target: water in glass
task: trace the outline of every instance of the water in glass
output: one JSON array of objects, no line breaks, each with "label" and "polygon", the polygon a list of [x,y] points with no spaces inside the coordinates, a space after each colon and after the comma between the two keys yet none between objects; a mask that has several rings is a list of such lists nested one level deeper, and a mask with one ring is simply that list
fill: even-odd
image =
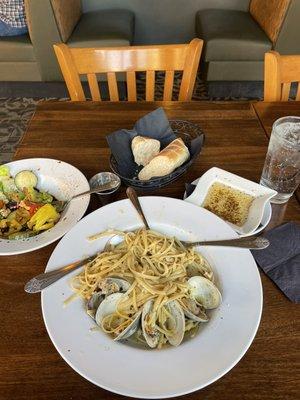
[{"label": "water in glass", "polygon": [[260,183],[261,184],[277,191],[279,193],[270,201],[276,203],[284,203],[290,198],[300,183],[300,117],[285,117],[278,120],[274,123],[264,166]]}]

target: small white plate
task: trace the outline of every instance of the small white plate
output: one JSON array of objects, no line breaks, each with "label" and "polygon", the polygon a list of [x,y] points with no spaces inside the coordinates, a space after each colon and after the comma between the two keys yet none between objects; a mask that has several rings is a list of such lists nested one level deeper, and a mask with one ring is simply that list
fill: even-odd
[{"label": "small white plate", "polygon": [[242,236],[245,236],[259,233],[267,226],[271,218],[272,212],[272,208],[269,200],[276,195],[276,191],[266,188],[258,184],[218,168],[214,167],[209,170],[199,178],[192,182],[196,187],[193,193],[188,198],[185,191],[183,200],[199,206],[202,204],[209,188],[216,181],[223,183],[240,190],[255,197],[255,199],[250,207],[248,219],[245,224],[241,227],[225,221],[227,223],[238,233]]},{"label": "small white plate", "polygon": [[[12,178],[19,172],[23,170],[29,170],[35,173],[38,178],[38,183],[37,188],[53,195],[56,199],[64,201],[76,194],[90,189],[88,182],[84,175],[75,167],[62,161],[52,159],[40,158],[34,158],[15,161],[7,164],[9,168]],[[18,240],[14,240],[0,239],[0,255],[9,255],[20,254],[28,252],[44,247],[60,238],[74,226],[83,216],[89,204],[90,196],[88,195],[83,197],[73,200],[62,213],[60,219],[54,227],[30,238]]]},{"label": "small white plate", "polygon": [[[192,339],[186,341],[179,346],[158,350],[147,350],[130,346],[113,340],[101,331],[89,329],[96,325],[86,313],[81,299],[74,300],[63,308],[63,303],[72,293],[69,282],[71,277],[79,273],[75,271],[44,290],[41,295],[43,315],[48,333],[58,352],[73,369],[88,380],[101,387],[116,393],[137,398],[158,399],[183,395],[205,387],[226,374],[242,357],[249,347],[256,333],[260,320],[262,308],[262,290],[260,276],[255,262],[249,250],[234,248],[208,247],[202,246],[201,251],[211,264],[215,274],[216,281],[222,295],[222,304],[216,309],[211,311],[209,322],[201,326],[201,331]],[[222,220],[203,208],[178,199],[148,196],[140,198],[141,204],[151,228],[167,235],[175,236],[181,240],[213,240],[234,238],[238,235]],[[107,237],[92,241],[86,240],[89,236],[108,229],[133,230],[141,227],[141,222],[137,213],[128,199],[106,205],[82,219],[58,244],[50,258],[46,270],[49,271],[102,250],[107,241]]]}]

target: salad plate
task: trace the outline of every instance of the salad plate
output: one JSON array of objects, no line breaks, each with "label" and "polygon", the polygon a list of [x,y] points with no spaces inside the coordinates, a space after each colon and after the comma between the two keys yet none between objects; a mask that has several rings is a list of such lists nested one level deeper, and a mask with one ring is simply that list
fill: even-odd
[{"label": "salad plate", "polygon": [[62,161],[42,158],[31,158],[12,162],[0,167],[0,211],[1,215],[0,220],[1,235],[0,240],[0,255],[9,255],[25,253],[41,248],[59,239],[77,223],[83,216],[88,206],[90,197],[86,196],[74,200],[64,209],[59,209],[59,203],[64,202],[76,194],[89,190],[89,184],[84,175],[75,167]]},{"label": "salad plate", "polygon": [[[93,319],[85,312],[83,299],[79,298],[68,301],[73,292],[70,286],[70,281],[80,270],[72,272],[44,290],[41,295],[43,317],[49,335],[55,347],[65,361],[79,374],[96,385],[115,393],[138,398],[168,398],[183,395],[201,389],[219,379],[236,365],[251,345],[259,325],[262,308],[262,290],[259,272],[250,251],[244,249],[213,247],[204,246],[199,249],[212,267],[215,277],[215,281],[222,295],[222,303],[215,309],[211,311],[209,322],[201,326],[200,330],[194,337],[183,342],[177,347],[168,347],[161,349],[145,349],[114,340],[102,331],[98,329]],[[151,228],[165,235],[188,241],[228,239],[238,237],[237,233],[226,223],[215,215],[204,209],[178,199],[147,196],[140,198],[142,207]],[[88,240],[88,238],[108,229],[126,231],[131,231],[142,227],[139,217],[128,198],[105,206],[88,215],[69,231],[58,244],[49,260],[46,271],[50,271],[103,250],[109,238],[101,236],[96,240]]]}]

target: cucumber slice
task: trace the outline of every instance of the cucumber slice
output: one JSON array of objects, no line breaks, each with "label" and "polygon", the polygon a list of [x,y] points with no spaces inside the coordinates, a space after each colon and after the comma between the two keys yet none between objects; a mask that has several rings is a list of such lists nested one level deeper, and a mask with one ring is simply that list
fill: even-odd
[{"label": "cucumber slice", "polygon": [[25,171],[21,171],[14,177],[15,184],[19,190],[23,191],[23,188],[35,187],[37,184],[38,180],[36,176],[32,171],[24,170]]},{"label": "cucumber slice", "polygon": [[3,181],[2,182],[2,186],[4,194],[9,197],[9,194],[17,191],[18,190],[15,184],[15,183],[14,179],[10,178],[7,179]]}]

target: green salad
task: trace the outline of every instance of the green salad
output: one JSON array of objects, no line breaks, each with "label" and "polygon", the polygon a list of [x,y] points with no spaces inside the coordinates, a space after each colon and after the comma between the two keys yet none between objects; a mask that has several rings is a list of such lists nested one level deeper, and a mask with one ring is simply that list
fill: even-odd
[{"label": "green salad", "polygon": [[34,236],[45,230],[52,228],[59,219],[63,204],[55,199],[51,194],[43,191],[39,191],[36,187],[38,183],[38,177],[31,171],[25,170],[18,172],[14,178],[10,174],[9,166],[3,165],[0,168],[0,238],[11,240],[22,239]]}]

